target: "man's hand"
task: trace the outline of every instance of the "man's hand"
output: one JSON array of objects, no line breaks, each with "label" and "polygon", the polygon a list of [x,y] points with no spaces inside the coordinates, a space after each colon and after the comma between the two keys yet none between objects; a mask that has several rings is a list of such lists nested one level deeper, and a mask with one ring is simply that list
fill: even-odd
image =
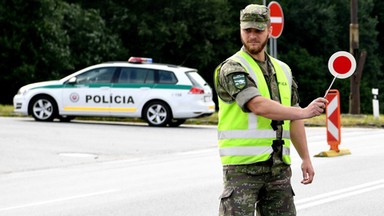
[{"label": "man's hand", "polygon": [[324,98],[320,98],[320,97],[311,102],[304,110],[306,114],[306,118],[310,118],[313,117],[318,116],[324,112],[326,105],[328,102],[329,101]]},{"label": "man's hand", "polygon": [[303,180],[300,182],[303,184],[311,184],[313,180],[315,173],[312,165],[310,161],[308,160],[306,160],[302,162],[302,166],[301,167],[303,176]]}]

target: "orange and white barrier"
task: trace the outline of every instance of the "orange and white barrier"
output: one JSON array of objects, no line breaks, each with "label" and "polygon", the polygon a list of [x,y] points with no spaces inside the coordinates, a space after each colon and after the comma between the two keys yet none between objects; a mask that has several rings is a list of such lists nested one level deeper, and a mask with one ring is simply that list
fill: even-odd
[{"label": "orange and white barrier", "polygon": [[338,147],[341,142],[341,128],[340,107],[340,98],[339,91],[335,89],[331,89],[326,96],[326,98],[329,102],[326,107],[326,114],[327,120],[326,118],[327,137],[327,141],[331,148],[329,149],[339,152],[339,148]]},{"label": "orange and white barrier", "polygon": [[322,152],[314,156],[325,157],[329,157],[350,154],[350,151],[347,149],[338,149],[341,142],[341,126],[340,103],[340,95],[338,89],[330,89],[325,98],[329,101],[326,107],[326,125],[327,133],[326,131],[328,145],[330,145],[330,150],[328,151]]}]

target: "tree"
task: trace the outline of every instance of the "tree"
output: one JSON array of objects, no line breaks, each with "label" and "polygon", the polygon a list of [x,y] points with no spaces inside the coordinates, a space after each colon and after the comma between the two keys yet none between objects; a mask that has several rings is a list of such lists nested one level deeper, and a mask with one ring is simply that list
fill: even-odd
[{"label": "tree", "polygon": [[[302,101],[302,105],[308,104],[314,97],[323,96],[330,83],[333,78],[329,73],[327,65],[330,56],[338,50],[349,51],[349,42],[350,6],[348,0],[334,1],[329,0],[321,1],[310,0],[306,1],[282,1],[281,4],[285,13],[285,25],[283,35],[278,39],[279,45],[279,53],[281,58],[289,63],[299,83]],[[367,86],[371,82],[367,78],[379,71],[380,60],[377,57],[376,32],[375,27],[376,23],[376,19],[369,16],[361,16],[365,14],[370,14],[373,8],[372,0],[368,0],[360,4],[359,13],[361,17],[361,24],[360,47],[368,52],[367,65],[364,69],[364,74],[362,84],[362,112],[368,112],[370,102],[365,96],[367,92]],[[348,112],[349,83],[345,80],[336,80],[333,86],[341,92],[341,109],[343,113]],[[302,64],[306,65],[304,68]]]},{"label": "tree", "polygon": [[34,1],[8,0],[3,3],[0,8],[0,25],[4,27],[1,31],[0,40],[0,47],[2,59],[0,66],[3,76],[0,77],[0,82],[3,88],[7,90],[6,97],[0,98],[0,103],[10,103],[18,88],[25,84],[33,82],[60,78],[76,69],[80,69],[85,66],[116,58],[123,49],[118,36],[110,32],[96,10],[84,10],[76,4],[69,4],[60,0],[38,0]]},{"label": "tree", "polygon": [[[0,51],[2,59],[0,66],[2,73],[0,84],[10,91],[0,98],[0,103],[10,103],[17,88],[27,83],[60,77],[83,67],[104,61],[126,60],[131,56],[140,56],[151,57],[157,62],[188,66],[199,69],[199,73],[213,86],[213,71],[219,63],[241,48],[239,32],[239,11],[250,3],[263,3],[263,1],[241,0],[236,1],[218,0],[195,1],[191,0],[161,0],[157,1],[141,0],[122,1],[112,0],[96,0],[92,1],[80,0],[36,0],[32,1],[4,0],[0,7],[0,23],[2,27],[0,37]],[[294,1],[280,0],[285,18],[285,26],[282,34],[278,39],[278,57],[289,64],[299,85],[302,106],[306,106],[315,97],[323,96],[333,78],[328,71],[327,63],[330,56],[338,50],[349,51],[350,0],[331,1],[301,0]],[[372,111],[371,98],[371,88],[384,86],[384,75],[382,71],[384,35],[383,25],[384,21],[384,4],[377,0],[359,1],[360,50],[365,50],[368,54],[361,83],[361,113],[367,113]],[[349,84],[348,80],[336,80],[333,86],[341,92],[341,111],[345,113],[348,109]],[[383,94],[380,94],[380,103],[384,103]]]},{"label": "tree", "polygon": [[376,39],[377,41],[376,46],[378,46],[377,52],[377,56],[379,60],[379,63],[375,62],[372,63],[376,64],[380,64],[375,66],[375,68],[379,67],[380,69],[375,71],[370,78],[370,82],[372,83],[371,88],[379,88],[379,99],[378,97],[380,104],[380,113],[384,113],[384,88],[383,90],[384,82],[384,64],[380,63],[384,61],[384,2],[380,0],[374,0],[374,6],[370,15],[370,17],[377,17],[378,22],[376,26],[376,30],[378,33]]}]

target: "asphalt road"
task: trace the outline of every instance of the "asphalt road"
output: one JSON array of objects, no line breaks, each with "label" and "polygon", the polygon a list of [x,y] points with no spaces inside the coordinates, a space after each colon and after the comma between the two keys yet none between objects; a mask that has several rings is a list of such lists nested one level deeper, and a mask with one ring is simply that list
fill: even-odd
[{"label": "asphalt road", "polygon": [[[36,122],[29,118],[0,118],[0,216],[84,216],[88,215],[97,216],[204,216],[216,215],[219,202],[218,198],[222,190],[221,167],[216,147],[216,128],[209,126],[192,126],[184,125],[178,128],[155,128],[144,125],[124,123],[100,123],[76,121],[69,123],[44,123]],[[352,154],[338,157],[312,157],[317,174],[312,185],[301,185],[300,159],[294,150],[292,151],[293,169],[292,183],[296,194],[295,199],[298,215],[308,216],[327,215],[333,216],[382,215],[384,194],[384,175],[382,158],[384,153],[384,129],[342,128],[342,142],[340,148],[348,149]],[[308,139],[312,156],[328,149],[324,128],[307,128]]]}]

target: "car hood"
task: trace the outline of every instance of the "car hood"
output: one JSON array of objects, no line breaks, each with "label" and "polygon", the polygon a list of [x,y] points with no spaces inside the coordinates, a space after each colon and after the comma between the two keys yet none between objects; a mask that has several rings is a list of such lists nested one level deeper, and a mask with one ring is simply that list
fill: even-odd
[{"label": "car hood", "polygon": [[61,85],[62,83],[62,82],[58,80],[54,80],[52,81],[46,81],[33,83],[26,85],[22,87],[21,87],[20,91],[29,90],[35,88],[47,86],[56,85]]}]

